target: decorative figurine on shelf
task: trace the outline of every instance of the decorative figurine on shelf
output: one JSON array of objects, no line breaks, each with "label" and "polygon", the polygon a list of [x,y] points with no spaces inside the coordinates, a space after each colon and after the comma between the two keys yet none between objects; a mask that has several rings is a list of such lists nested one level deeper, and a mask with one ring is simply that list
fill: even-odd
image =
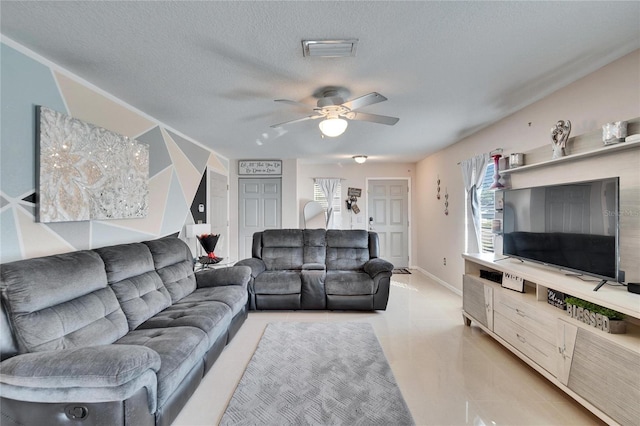
[{"label": "decorative figurine on shelf", "polygon": [[559,120],[556,124],[551,130],[551,136],[553,151],[552,159],[557,159],[565,156],[566,154],[565,148],[568,141],[571,130],[571,122],[568,120]]}]

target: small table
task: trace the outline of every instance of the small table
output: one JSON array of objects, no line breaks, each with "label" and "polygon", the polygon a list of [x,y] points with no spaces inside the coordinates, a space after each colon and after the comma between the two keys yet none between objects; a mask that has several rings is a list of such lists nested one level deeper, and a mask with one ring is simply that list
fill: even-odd
[{"label": "small table", "polygon": [[194,269],[196,271],[207,269],[214,269],[232,266],[237,262],[234,260],[224,258],[220,261],[216,262],[206,256],[202,256],[197,259]]}]

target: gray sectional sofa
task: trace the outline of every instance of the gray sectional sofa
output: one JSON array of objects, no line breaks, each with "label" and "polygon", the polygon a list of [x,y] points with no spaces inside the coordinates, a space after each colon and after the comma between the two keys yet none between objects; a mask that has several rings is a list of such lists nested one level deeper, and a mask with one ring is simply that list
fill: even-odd
[{"label": "gray sectional sofa", "polygon": [[228,342],[247,317],[247,287],[251,269],[241,266],[193,273],[193,258],[187,245],[177,238],[164,238],[143,243],[127,244],[19,261],[1,265],[2,311],[0,315],[0,345],[2,360],[0,367],[1,425],[166,425],[172,422]]},{"label": "gray sectional sofa", "polygon": [[285,310],[312,309],[351,310],[385,310],[387,305],[393,265],[379,257],[379,242],[377,233],[364,230],[278,229],[255,233],[253,237],[252,258],[242,260],[235,264],[251,267],[251,278],[249,284],[250,309],[258,310],[281,309]]}]

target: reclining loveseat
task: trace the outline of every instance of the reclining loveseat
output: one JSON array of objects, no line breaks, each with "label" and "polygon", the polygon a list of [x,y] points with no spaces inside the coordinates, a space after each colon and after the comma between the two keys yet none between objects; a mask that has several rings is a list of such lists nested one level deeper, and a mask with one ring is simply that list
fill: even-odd
[{"label": "reclining loveseat", "polygon": [[387,305],[393,265],[379,257],[379,243],[377,233],[364,230],[280,229],[258,232],[253,235],[252,258],[242,260],[235,265],[250,266],[252,272],[249,284],[249,297],[250,309],[257,310],[279,309],[284,310],[320,309],[341,310],[385,310]]},{"label": "reclining loveseat", "polygon": [[242,266],[194,272],[193,258],[188,246],[177,238],[163,238],[142,243],[127,244],[18,261],[1,265],[0,351],[2,358],[0,365],[0,422],[3,426],[26,425],[168,425],[173,421],[222,351],[247,317],[247,287],[251,269]]}]

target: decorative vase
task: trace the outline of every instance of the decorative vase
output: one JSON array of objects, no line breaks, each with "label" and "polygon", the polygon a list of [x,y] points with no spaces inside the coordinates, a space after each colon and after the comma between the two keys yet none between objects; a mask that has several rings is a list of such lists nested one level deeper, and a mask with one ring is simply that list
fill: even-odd
[{"label": "decorative vase", "polygon": [[500,179],[501,177],[499,171],[499,161],[502,156],[501,154],[494,154],[492,156],[494,163],[494,169],[493,182],[489,189],[492,190],[496,190],[503,189],[504,185],[500,183]]}]

